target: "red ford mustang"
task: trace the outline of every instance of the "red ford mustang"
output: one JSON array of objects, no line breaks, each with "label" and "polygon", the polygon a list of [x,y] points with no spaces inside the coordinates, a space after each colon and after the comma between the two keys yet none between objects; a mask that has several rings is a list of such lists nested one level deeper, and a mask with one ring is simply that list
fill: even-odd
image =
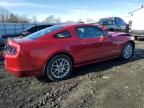
[{"label": "red ford mustang", "polygon": [[89,24],[63,24],[61,25],[57,25],[50,27],[29,35],[26,37],[19,39],[14,39],[8,40],[7,44],[4,51],[5,63],[5,67],[7,71],[13,74],[18,77],[37,76],[45,76],[50,79],[54,81],[58,81],[66,79],[71,74],[73,66],[74,67],[76,67],[96,62],[100,62],[102,61],[119,57],[122,59],[127,60],[131,58],[133,54],[135,46],[135,44],[132,37],[128,34],[122,33],[113,33],[115,32],[108,33],[97,27],[93,25]]}]

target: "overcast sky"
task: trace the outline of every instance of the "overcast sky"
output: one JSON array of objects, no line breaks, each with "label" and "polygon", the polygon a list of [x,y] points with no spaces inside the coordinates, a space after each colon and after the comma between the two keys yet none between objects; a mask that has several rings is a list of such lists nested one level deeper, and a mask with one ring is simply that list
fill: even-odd
[{"label": "overcast sky", "polygon": [[97,20],[102,17],[117,16],[123,16],[127,15],[128,12],[138,8],[143,4],[144,4],[144,0],[0,0],[0,6],[5,8],[16,14],[21,15],[26,15],[29,17],[35,16],[39,19],[37,20],[42,20],[46,18],[47,16],[52,15],[57,16],[55,17],[60,17],[62,21],[73,20],[75,21],[79,19],[86,20],[87,18],[91,18],[95,20]]}]

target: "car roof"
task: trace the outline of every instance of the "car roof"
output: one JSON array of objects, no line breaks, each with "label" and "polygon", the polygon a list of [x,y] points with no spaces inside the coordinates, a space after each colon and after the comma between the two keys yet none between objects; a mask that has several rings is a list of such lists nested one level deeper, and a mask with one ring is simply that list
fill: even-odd
[{"label": "car roof", "polygon": [[100,18],[100,20],[102,19],[106,19],[117,18],[121,18],[119,17],[103,17],[105,18]]},{"label": "car roof", "polygon": [[64,28],[69,27],[82,26],[95,26],[93,24],[89,24],[79,23],[67,23],[63,24],[59,24],[55,26],[60,26]]}]

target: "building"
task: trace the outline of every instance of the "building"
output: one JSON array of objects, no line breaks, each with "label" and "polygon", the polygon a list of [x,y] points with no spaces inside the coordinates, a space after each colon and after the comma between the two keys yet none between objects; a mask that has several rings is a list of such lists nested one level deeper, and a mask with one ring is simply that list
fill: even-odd
[{"label": "building", "polygon": [[141,7],[131,12],[129,12],[129,20],[131,23],[130,22],[131,26],[131,32],[135,37],[136,39],[141,38],[143,38],[144,36],[144,6],[142,5]]}]

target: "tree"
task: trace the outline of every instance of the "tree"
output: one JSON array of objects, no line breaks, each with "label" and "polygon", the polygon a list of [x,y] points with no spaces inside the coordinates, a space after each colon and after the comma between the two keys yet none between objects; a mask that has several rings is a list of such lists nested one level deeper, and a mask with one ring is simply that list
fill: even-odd
[{"label": "tree", "polygon": [[37,18],[38,17],[34,16],[32,18],[32,23],[37,23]]},{"label": "tree", "polygon": [[26,23],[30,22],[30,19],[25,16],[26,15],[21,16],[15,15],[17,14],[12,13],[6,9],[1,7],[0,8],[0,23]]},{"label": "tree", "polygon": [[9,17],[10,13],[9,11],[1,7],[0,8],[0,22],[4,23]]},{"label": "tree", "polygon": [[7,20],[6,22],[8,22],[13,23],[18,22],[18,18],[13,14],[10,14],[10,16]]},{"label": "tree", "polygon": [[61,23],[61,19],[59,17],[56,19],[56,23]]},{"label": "tree", "polygon": [[81,20],[83,19],[79,19],[78,22],[79,23],[83,23],[85,22]]},{"label": "tree", "polygon": [[75,22],[71,20],[67,20],[69,21],[66,21],[66,23],[73,23]]},{"label": "tree", "polygon": [[60,23],[61,21],[59,17],[57,18],[52,15],[49,16],[42,22],[47,23]]},{"label": "tree", "polygon": [[95,22],[92,18],[87,18],[86,22],[90,23]]},{"label": "tree", "polygon": [[32,22],[31,19],[30,19],[25,15],[21,16],[17,16],[18,18],[18,23],[27,23]]}]

